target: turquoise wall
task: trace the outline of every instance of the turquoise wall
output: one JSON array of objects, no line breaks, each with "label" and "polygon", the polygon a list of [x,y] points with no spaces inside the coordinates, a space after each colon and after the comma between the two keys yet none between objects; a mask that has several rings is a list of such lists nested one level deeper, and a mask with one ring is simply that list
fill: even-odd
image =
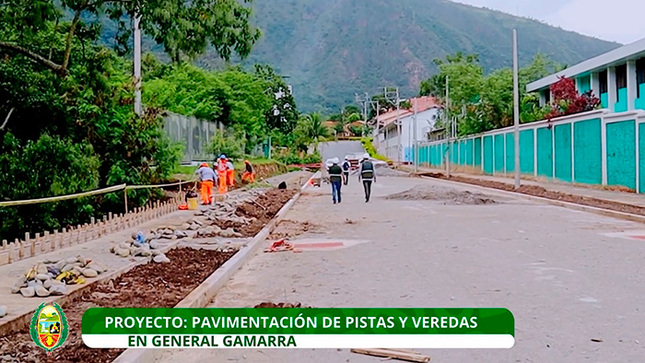
[{"label": "turquoise wall", "polygon": [[493,156],[494,152],[493,147],[493,136],[483,136],[483,148],[484,152],[483,169],[484,173],[489,174],[493,174]]},{"label": "turquoise wall", "polygon": [[475,145],[474,158],[474,165],[477,166],[481,167],[481,161],[482,143],[482,139],[477,137],[474,141]]},{"label": "turquoise wall", "polygon": [[593,119],[586,121],[574,122],[574,177],[576,182],[590,184],[602,184],[602,162],[601,129],[601,119]]},{"label": "turquoise wall", "polygon": [[474,155],[473,147],[474,143],[473,139],[469,139],[465,141],[465,147],[466,153],[465,164],[468,165],[472,166],[473,164]]},{"label": "turquoise wall", "polygon": [[641,84],[638,86],[640,91],[640,96],[639,98],[635,100],[635,108],[645,110],[645,84]]},{"label": "turquoise wall", "polygon": [[521,173],[526,174],[534,174],[534,130],[525,130],[520,132],[520,169]]},{"label": "turquoise wall", "polygon": [[458,144],[455,142],[453,142],[450,146],[450,154],[451,158],[450,159],[452,164],[458,164],[459,155],[458,152]]},{"label": "turquoise wall", "polygon": [[504,173],[504,163],[505,157],[504,153],[505,145],[505,139],[503,134],[499,134],[494,136],[494,171],[500,173]]},{"label": "turquoise wall", "polygon": [[514,173],[515,169],[515,155],[514,134],[512,133],[508,133],[505,135],[506,143],[506,173]]},{"label": "turquoise wall", "polygon": [[641,193],[645,192],[645,124],[640,123],[639,126],[639,141],[638,139],[639,145],[639,185],[640,191]]},{"label": "turquoise wall", "polygon": [[590,81],[590,77],[588,74],[587,76],[579,77],[578,80],[578,84],[579,90],[578,88],[579,93],[583,93],[589,91],[591,88]]},{"label": "turquoise wall", "polygon": [[636,188],[636,179],[635,130],[635,120],[610,123],[607,124],[607,183],[610,185],[616,185],[625,186],[634,189]]},{"label": "turquoise wall", "polygon": [[466,165],[466,160],[467,150],[466,145],[464,140],[460,140],[459,143],[459,164],[462,165]]},{"label": "turquoise wall", "polygon": [[566,124],[555,126],[555,178],[569,182],[572,180],[571,157],[571,124]]},{"label": "turquoise wall", "polygon": [[622,88],[618,90],[618,99],[615,105],[614,112],[624,112],[628,110],[627,93],[627,88]]},{"label": "turquoise wall", "polygon": [[600,95],[601,107],[603,108],[607,108],[608,106],[608,95],[607,93],[603,93]]},{"label": "turquoise wall", "polygon": [[552,130],[545,128],[541,128],[537,130],[537,164],[538,175],[548,177],[550,178],[553,177],[553,149]]}]

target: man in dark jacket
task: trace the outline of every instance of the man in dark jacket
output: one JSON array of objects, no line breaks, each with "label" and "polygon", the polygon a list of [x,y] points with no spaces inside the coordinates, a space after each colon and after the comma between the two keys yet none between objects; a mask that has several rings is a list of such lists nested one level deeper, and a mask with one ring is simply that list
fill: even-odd
[{"label": "man in dark jacket", "polygon": [[369,160],[369,156],[367,153],[363,155],[363,160],[361,161],[359,173],[359,181],[362,180],[365,194],[365,202],[368,203],[371,195],[371,189],[372,183],[376,180],[375,176],[375,172],[373,163]]},{"label": "man in dark jacket", "polygon": [[337,157],[332,160],[332,164],[328,169],[330,181],[332,188],[332,198],[334,204],[341,202],[341,197],[342,175],[342,168],[338,164],[339,161]]},{"label": "man in dark jacket", "polygon": [[346,156],[344,161],[342,165],[343,177],[344,186],[348,184],[350,168],[351,168],[351,165],[349,161],[349,158]]}]

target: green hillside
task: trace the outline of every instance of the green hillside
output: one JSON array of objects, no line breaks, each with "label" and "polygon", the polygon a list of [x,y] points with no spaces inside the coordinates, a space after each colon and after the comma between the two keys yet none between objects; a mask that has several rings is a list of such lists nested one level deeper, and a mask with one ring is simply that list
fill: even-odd
[{"label": "green hillside", "polygon": [[[479,54],[482,65],[489,70],[511,65],[511,40],[513,27],[518,28],[521,63],[527,64],[537,52],[541,52],[561,63],[570,65],[614,48],[618,45],[546,25],[537,21],[442,0],[255,0],[252,6],[256,9],[255,23],[262,29],[264,35],[245,63],[270,63],[281,73],[289,76],[299,108],[305,112],[316,109],[337,110],[342,105],[352,102],[355,92],[367,91],[373,94],[382,87],[400,85],[404,96],[414,95],[418,90],[418,83],[436,71],[431,60],[460,51]],[[202,65],[213,66],[219,63],[212,56],[199,59]]]}]

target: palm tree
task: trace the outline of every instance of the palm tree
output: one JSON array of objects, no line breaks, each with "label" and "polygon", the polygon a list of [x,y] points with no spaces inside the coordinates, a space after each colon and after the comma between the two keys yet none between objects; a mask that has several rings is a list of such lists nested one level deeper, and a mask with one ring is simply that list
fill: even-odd
[{"label": "palm tree", "polygon": [[305,142],[310,143],[314,143],[316,149],[319,142],[324,140],[329,137],[331,133],[329,128],[327,128],[324,124],[325,121],[323,117],[320,113],[313,113],[308,115],[304,115],[301,119],[298,126],[297,131]]}]

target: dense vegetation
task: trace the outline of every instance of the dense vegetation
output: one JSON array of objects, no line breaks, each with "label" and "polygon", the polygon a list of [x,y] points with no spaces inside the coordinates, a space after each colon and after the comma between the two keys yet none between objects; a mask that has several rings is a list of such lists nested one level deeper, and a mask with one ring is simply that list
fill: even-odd
[{"label": "dense vegetation", "polygon": [[[226,59],[236,52],[240,56],[246,56],[260,33],[248,23],[250,9],[234,0],[199,0],[179,3],[169,0],[139,0],[127,1],[94,0],[0,0],[0,200],[19,200],[74,193],[123,183],[136,184],[155,183],[166,179],[176,165],[179,150],[163,137],[158,109],[150,106],[141,117],[133,112],[133,81],[131,75],[132,64],[120,57],[118,53],[99,44],[100,26],[82,19],[107,13],[119,20],[136,12],[142,15],[141,25],[168,53],[174,61],[200,54],[210,44],[222,58]],[[0,208],[0,239],[11,239],[26,231],[39,232],[87,222],[91,216],[100,217],[103,212],[123,210],[123,193],[111,193],[103,196],[29,206]],[[129,191],[128,200],[134,206],[143,205],[152,195],[150,190]],[[114,44],[123,45],[128,33],[124,27],[123,33],[115,34]]]},{"label": "dense vegetation", "polygon": [[[373,95],[386,86],[401,86],[404,98],[416,94],[421,80],[428,78],[438,70],[432,61],[458,51],[479,54],[484,73],[512,65],[512,28],[518,28],[520,62],[522,66],[528,66],[537,53],[541,53],[558,63],[571,65],[614,48],[619,45],[570,32],[535,21],[485,9],[480,9],[444,0],[373,0],[367,1],[331,0],[257,0],[252,4],[256,14],[254,20],[263,32],[263,36],[251,52],[247,63],[271,63],[280,74],[289,75],[299,107],[304,111],[322,110],[329,114],[339,112],[340,107],[354,102],[354,93],[366,91]],[[199,64],[211,66],[218,63],[215,56],[200,57]]]}]

